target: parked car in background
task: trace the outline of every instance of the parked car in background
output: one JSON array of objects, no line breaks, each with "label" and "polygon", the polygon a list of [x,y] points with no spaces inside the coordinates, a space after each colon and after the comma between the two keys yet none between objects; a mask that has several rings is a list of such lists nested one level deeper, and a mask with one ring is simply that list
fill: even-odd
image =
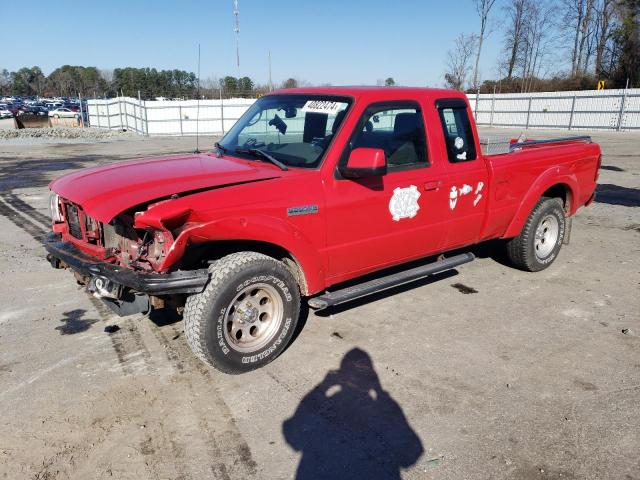
[{"label": "parked car in background", "polygon": [[5,118],[11,118],[14,116],[11,111],[10,111],[5,107],[0,106],[0,119]]},{"label": "parked car in background", "polygon": [[16,116],[23,112],[24,107],[22,105],[18,104],[8,104],[6,108],[11,112],[13,116]]},{"label": "parked car in background", "polygon": [[39,106],[30,106],[25,108],[24,113],[35,115],[43,116],[47,116],[49,112],[46,108]]},{"label": "parked car in background", "polygon": [[79,113],[75,112],[68,108],[60,107],[62,108],[57,108],[49,111],[49,114],[48,112],[49,117],[60,118],[75,118],[79,117]]}]

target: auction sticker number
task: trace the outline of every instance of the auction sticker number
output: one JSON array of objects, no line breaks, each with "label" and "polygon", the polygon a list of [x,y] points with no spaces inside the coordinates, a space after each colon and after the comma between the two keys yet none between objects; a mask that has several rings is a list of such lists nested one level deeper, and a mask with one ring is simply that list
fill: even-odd
[{"label": "auction sticker number", "polygon": [[336,114],[342,110],[344,103],[340,102],[319,100],[311,100],[306,102],[302,109],[303,112],[323,113],[330,114]]}]

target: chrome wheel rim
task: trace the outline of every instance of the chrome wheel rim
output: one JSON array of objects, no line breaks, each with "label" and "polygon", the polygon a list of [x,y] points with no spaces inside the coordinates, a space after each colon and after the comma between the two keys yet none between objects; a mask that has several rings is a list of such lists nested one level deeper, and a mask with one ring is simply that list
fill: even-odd
[{"label": "chrome wheel rim", "polygon": [[283,300],[273,286],[263,283],[257,283],[249,286],[241,290],[230,303],[225,313],[224,326],[224,336],[229,346],[235,350],[244,353],[257,351],[267,345],[275,336],[282,322],[283,314]]},{"label": "chrome wheel rim", "polygon": [[549,256],[556,246],[559,234],[559,220],[553,215],[549,214],[543,218],[536,229],[534,246],[536,257],[540,259],[543,259]]}]

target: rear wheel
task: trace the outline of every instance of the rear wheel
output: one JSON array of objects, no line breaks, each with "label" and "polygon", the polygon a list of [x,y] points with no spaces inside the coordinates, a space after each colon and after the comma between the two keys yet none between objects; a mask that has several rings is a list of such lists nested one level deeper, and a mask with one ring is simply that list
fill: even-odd
[{"label": "rear wheel", "polygon": [[548,267],[556,259],[562,245],[565,233],[565,214],[562,201],[557,198],[547,198],[543,197],[538,202],[530,214],[520,234],[507,243],[507,252],[510,260],[515,267],[528,271],[539,271]]},{"label": "rear wheel", "polygon": [[298,286],[289,269],[282,263],[270,257],[254,252],[240,252],[225,256],[210,266],[211,279],[203,292],[189,297],[186,302],[184,315],[186,339],[195,355],[209,365],[226,373],[241,373],[261,367],[273,360],[285,349],[295,330],[300,310],[300,295]]}]

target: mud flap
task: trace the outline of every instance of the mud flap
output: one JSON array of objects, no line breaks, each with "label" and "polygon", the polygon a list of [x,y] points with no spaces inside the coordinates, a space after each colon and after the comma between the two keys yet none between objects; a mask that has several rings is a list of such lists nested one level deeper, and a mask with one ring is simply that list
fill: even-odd
[{"label": "mud flap", "polygon": [[563,245],[569,245],[570,241],[572,227],[572,223],[573,217],[567,217],[565,223],[565,232],[563,240]]}]

